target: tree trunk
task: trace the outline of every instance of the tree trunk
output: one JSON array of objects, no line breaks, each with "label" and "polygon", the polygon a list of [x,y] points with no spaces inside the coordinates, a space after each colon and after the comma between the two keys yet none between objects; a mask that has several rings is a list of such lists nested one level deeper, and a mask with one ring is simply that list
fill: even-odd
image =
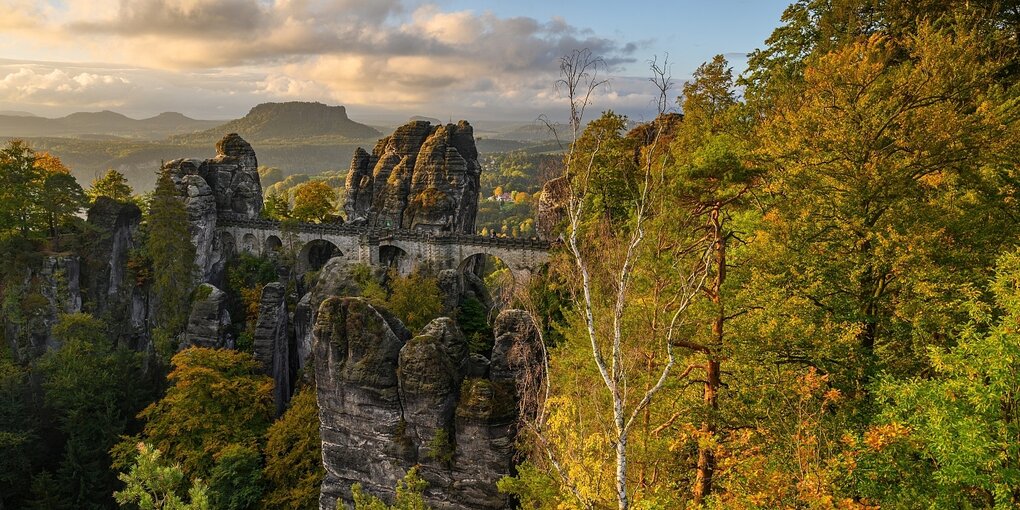
[{"label": "tree trunk", "polygon": [[627,446],[627,438],[625,434],[620,434],[616,447],[616,486],[619,510],[627,510],[629,506],[626,484],[627,456],[626,452]]},{"label": "tree trunk", "polygon": [[[715,274],[710,291],[710,296],[716,312],[712,324],[712,337],[705,367],[706,373],[703,397],[707,415],[701,426],[701,434],[705,437],[714,436],[717,430],[716,417],[718,407],[718,391],[721,381],[721,371],[718,353],[722,346],[724,335],[725,309],[722,297],[722,289],[726,274],[726,238],[722,228],[722,220],[720,214],[720,206],[716,205],[711,211],[710,220],[714,235],[715,252],[714,256]],[[699,451],[694,492],[694,505],[701,505],[706,497],[711,493],[714,470],[716,463],[713,447],[700,447]]]}]

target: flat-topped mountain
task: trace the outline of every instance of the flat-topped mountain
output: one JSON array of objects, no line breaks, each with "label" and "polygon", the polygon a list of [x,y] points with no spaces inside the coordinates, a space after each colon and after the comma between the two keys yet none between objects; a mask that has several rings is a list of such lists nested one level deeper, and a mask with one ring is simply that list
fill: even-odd
[{"label": "flat-topped mountain", "polygon": [[207,129],[220,123],[220,121],[196,120],[175,112],[162,113],[154,117],[143,119],[134,119],[113,111],[104,110],[99,112],[77,112],[61,118],[48,118],[34,116],[25,112],[12,112],[0,113],[0,137],[81,137],[91,135],[102,135],[141,139],[161,139],[175,134],[186,133]]},{"label": "flat-topped mountain", "polygon": [[344,106],[331,106],[316,102],[287,102],[283,103],[263,103],[252,108],[245,116],[204,132],[175,138],[191,140],[206,139],[218,139],[226,133],[237,133],[246,139],[251,141],[307,139],[311,137],[336,137],[348,139],[361,139],[378,137],[380,133],[372,127],[353,121],[348,117]]}]

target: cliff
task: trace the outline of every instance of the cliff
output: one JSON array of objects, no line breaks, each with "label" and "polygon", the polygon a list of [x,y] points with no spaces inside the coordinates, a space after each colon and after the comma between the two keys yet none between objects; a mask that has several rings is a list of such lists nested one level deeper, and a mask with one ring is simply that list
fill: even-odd
[{"label": "cliff", "polygon": [[496,321],[496,341],[491,363],[477,355],[468,356],[468,343],[451,318],[436,318],[414,337],[384,309],[374,306],[364,299],[332,297],[321,303],[314,329],[313,352],[317,385],[323,462],[326,470],[320,497],[320,510],[335,510],[338,501],[352,502],[351,485],[359,482],[365,491],[392,500],[394,484],[413,466],[419,465],[421,476],[430,484],[424,493],[430,507],[440,509],[504,509],[509,501],[496,489],[496,481],[511,473],[519,414],[524,388],[540,386],[539,339],[527,313],[505,310]]},{"label": "cliff", "polygon": [[422,229],[468,233],[474,233],[481,167],[471,125],[465,121],[454,124],[432,126],[428,121],[412,121],[396,129],[393,134],[378,141],[371,154],[360,148],[355,151],[346,181],[347,198],[344,207],[349,223],[389,228]]}]

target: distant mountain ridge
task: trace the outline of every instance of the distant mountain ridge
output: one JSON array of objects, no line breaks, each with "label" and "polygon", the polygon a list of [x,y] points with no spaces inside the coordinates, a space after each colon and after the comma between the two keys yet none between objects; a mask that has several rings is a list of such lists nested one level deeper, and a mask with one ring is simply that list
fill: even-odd
[{"label": "distant mountain ridge", "polygon": [[382,133],[371,127],[351,120],[347,115],[345,106],[332,106],[317,102],[285,102],[283,103],[263,103],[254,107],[243,117],[205,131],[188,135],[173,137],[173,141],[197,142],[203,140],[218,140],[227,133],[236,133],[249,142],[272,140],[298,140],[319,137],[336,137],[348,139],[363,139],[379,137]]},{"label": "distant mountain ridge", "polygon": [[0,115],[0,137],[77,137],[98,135],[140,139],[160,139],[175,134],[191,132],[207,129],[222,122],[220,121],[196,120],[174,112],[166,112],[147,119],[134,119],[113,111],[106,110],[98,112],[77,112],[61,118],[49,118],[25,115],[26,112],[9,112]]}]

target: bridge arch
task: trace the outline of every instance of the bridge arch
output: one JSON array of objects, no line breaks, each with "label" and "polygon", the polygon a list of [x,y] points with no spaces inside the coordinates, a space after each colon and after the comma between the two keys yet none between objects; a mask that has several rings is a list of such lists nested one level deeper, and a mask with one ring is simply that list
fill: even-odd
[{"label": "bridge arch", "polygon": [[471,272],[480,277],[485,278],[487,284],[493,284],[490,289],[493,299],[498,303],[497,308],[509,303],[513,292],[519,287],[526,283],[530,276],[530,272],[523,272],[512,265],[497,253],[491,253],[486,250],[481,249],[469,251],[461,260],[458,265],[458,272]]},{"label": "bridge arch", "polygon": [[411,273],[414,269],[414,262],[407,248],[396,243],[389,242],[379,243],[378,251],[379,255],[379,265],[396,270],[398,274],[407,275]]},{"label": "bridge arch", "polygon": [[332,258],[344,255],[335,243],[325,239],[313,239],[303,245],[300,251],[298,259],[302,272],[307,271],[318,271]]},{"label": "bridge arch", "polygon": [[237,243],[235,238],[229,231],[220,231],[218,238],[218,249],[225,259],[235,256],[237,252]]},{"label": "bridge arch", "polygon": [[263,245],[263,255],[278,255],[282,249],[283,244],[281,238],[275,235],[267,236]]},{"label": "bridge arch", "polygon": [[241,241],[241,250],[251,255],[259,255],[260,251],[259,241],[254,234],[249,232],[243,235]]}]

